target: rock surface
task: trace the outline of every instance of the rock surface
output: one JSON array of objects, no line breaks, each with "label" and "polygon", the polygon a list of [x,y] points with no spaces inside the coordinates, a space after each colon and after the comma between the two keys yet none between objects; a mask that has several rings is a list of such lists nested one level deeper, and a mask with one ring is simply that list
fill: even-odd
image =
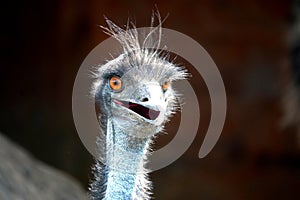
[{"label": "rock surface", "polygon": [[35,159],[25,150],[10,141],[1,134],[0,135],[0,200],[20,200],[18,199],[26,200],[72,200],[87,199],[86,193],[74,179],[60,171],[57,170]]}]

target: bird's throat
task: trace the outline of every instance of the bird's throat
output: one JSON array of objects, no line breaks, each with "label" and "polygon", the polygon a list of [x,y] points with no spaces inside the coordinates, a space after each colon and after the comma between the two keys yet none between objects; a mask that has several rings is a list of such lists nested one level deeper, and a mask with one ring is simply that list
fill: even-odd
[{"label": "bird's throat", "polygon": [[[106,146],[105,171],[107,182],[106,186],[105,199],[109,200],[112,199],[116,200],[123,199],[133,199],[136,194],[142,190],[144,190],[143,193],[147,194],[147,188],[149,187],[149,183],[146,178],[146,171],[144,168],[144,166],[150,140],[149,138],[136,138],[127,134],[119,128],[109,119],[107,123],[106,138]],[[144,199],[147,199],[146,195]]]}]

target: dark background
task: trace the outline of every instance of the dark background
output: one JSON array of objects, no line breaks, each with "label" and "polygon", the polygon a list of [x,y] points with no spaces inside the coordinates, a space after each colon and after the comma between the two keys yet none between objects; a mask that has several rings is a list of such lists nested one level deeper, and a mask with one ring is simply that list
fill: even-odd
[{"label": "dark background", "polygon": [[[169,15],[163,26],[187,34],[201,44],[210,54],[219,68],[225,83],[228,101],[228,111],[225,126],[219,141],[211,153],[202,160],[197,157],[210,117],[209,98],[205,85],[199,75],[195,74],[190,81],[197,92],[200,101],[201,115],[200,129],[193,144],[181,158],[169,166],[151,174],[154,185],[154,198],[159,199],[231,199],[299,199],[300,177],[300,152],[294,127],[282,128],[280,124],[283,115],[281,98],[285,91],[290,71],[287,42],[291,2],[287,1],[255,0],[251,1],[223,0],[181,1],[177,0],[159,1],[118,0],[111,1],[54,0],[50,1],[14,1],[10,3],[1,3],[1,19],[0,95],[0,130],[14,141],[27,149],[37,158],[74,176],[87,188],[92,158],[80,141],[73,122],[71,105],[72,89],[76,74],[83,60],[92,49],[107,37],[97,25],[105,25],[103,14],[121,26],[126,23],[129,15],[135,19],[138,27],[149,26],[152,9],[156,4],[162,16]],[[176,131],[172,122],[169,126],[170,136],[162,136],[158,142],[158,146],[168,142]]]}]

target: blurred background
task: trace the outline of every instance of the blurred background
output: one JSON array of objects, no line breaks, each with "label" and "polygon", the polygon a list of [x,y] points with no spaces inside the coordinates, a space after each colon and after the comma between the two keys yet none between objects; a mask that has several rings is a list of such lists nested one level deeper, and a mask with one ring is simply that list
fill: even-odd
[{"label": "blurred background", "polygon": [[[212,152],[202,160],[197,157],[198,153],[207,129],[210,117],[210,103],[207,89],[200,75],[193,73],[193,69],[187,66],[194,75],[190,81],[197,93],[201,109],[201,120],[198,134],[192,145],[181,158],[169,166],[151,174],[154,185],[154,199],[226,199],[230,200],[263,199],[300,199],[300,146],[297,142],[296,126],[281,126],[284,113],[282,99],[290,82],[291,72],[288,41],[291,18],[291,1],[269,0],[247,0],[243,1],[229,0],[205,0],[197,1],[187,0],[183,1],[175,0],[158,1],[118,0],[58,0],[46,1],[28,0],[1,4],[1,17],[0,94],[0,131],[12,140],[25,148],[36,158],[71,175],[80,181],[83,187],[87,190],[93,158],[83,146],[78,136],[73,122],[71,105],[73,83],[81,63],[91,50],[107,37],[98,26],[105,25],[103,14],[120,26],[126,24],[128,17],[134,18],[138,27],[149,26],[152,10],[157,6],[163,18],[169,14],[162,27],[176,30],[188,35],[200,43],[209,53],[217,65],[223,78],[227,92],[228,110],[224,129],[220,138]],[[168,125],[169,135],[160,137],[157,143],[157,149],[170,141],[176,132],[178,116]]]}]

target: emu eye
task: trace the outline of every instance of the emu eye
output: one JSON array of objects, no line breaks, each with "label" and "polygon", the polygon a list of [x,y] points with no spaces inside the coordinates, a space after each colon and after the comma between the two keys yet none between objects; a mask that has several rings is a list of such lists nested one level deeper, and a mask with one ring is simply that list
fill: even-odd
[{"label": "emu eye", "polygon": [[162,85],[163,92],[164,91],[165,91],[169,88],[170,84],[170,80],[165,80]]},{"label": "emu eye", "polygon": [[115,91],[118,91],[122,89],[122,81],[120,77],[114,76],[110,78],[109,83],[111,89]]}]

